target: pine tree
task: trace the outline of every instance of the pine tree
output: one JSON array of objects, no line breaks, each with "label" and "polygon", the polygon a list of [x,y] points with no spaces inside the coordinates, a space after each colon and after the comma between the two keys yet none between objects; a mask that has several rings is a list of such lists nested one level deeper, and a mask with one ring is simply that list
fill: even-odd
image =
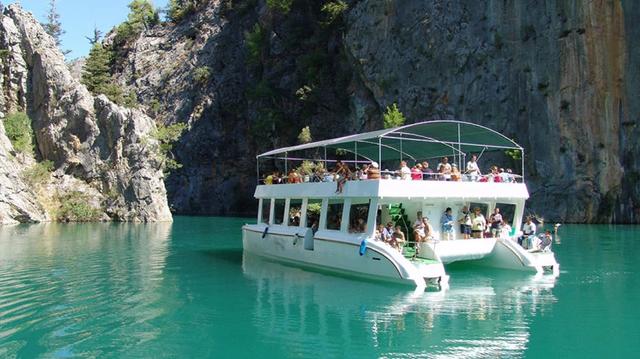
[{"label": "pine tree", "polygon": [[81,81],[87,88],[91,92],[95,94],[104,94],[115,103],[120,104],[124,104],[124,98],[121,89],[114,82],[110,72],[111,54],[109,50],[104,47],[101,43],[95,43],[90,52],[83,68]]},{"label": "pine tree", "polygon": [[92,46],[100,42],[102,35],[102,31],[101,31],[96,27],[94,27],[94,30],[92,36],[85,36],[85,38],[89,41]]},{"label": "pine tree", "polygon": [[[58,48],[60,48],[61,44],[61,38],[65,32],[62,27],[60,19],[60,15],[57,11],[56,4],[56,0],[50,0],[49,5],[49,9],[47,15],[47,23],[43,24],[44,29],[49,35],[53,37]],[[71,52],[68,50],[61,50],[65,55]]]}]

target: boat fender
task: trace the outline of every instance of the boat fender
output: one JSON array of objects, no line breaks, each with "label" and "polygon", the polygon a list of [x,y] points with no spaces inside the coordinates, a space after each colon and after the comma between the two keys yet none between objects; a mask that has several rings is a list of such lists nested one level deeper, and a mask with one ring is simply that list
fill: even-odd
[{"label": "boat fender", "polygon": [[269,228],[270,227],[266,227],[262,235],[262,239],[263,239],[267,236]]},{"label": "boat fender", "polygon": [[294,235],[293,245],[296,245],[299,239],[299,235],[300,234],[296,233]]},{"label": "boat fender", "polygon": [[365,254],[367,248],[367,244],[366,239],[363,239],[361,242],[359,250],[359,255],[362,256]]}]

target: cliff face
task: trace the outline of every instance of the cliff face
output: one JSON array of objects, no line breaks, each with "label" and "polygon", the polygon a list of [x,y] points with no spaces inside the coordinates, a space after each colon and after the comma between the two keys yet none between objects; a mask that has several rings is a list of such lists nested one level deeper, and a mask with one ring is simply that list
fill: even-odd
[{"label": "cliff face", "polygon": [[[113,104],[104,96],[94,97],[72,77],[52,38],[46,34],[38,22],[18,6],[13,5],[6,8],[0,19],[0,44],[3,54],[0,64],[2,94],[0,98],[0,109],[3,120],[9,113],[26,112],[31,120],[35,145],[34,155],[18,154],[6,138],[4,129],[0,126],[0,179],[4,198],[0,202],[0,216],[4,222],[21,221],[40,221],[49,219],[47,212],[55,212],[58,206],[65,206],[64,199],[70,193],[79,193],[99,211],[102,220],[147,221],[160,221],[171,220],[159,163],[153,155],[158,143],[150,137],[155,128],[154,121],[139,111],[122,108]],[[40,189],[23,187],[23,174],[35,161],[41,162],[46,160],[53,161],[54,171]],[[10,179],[17,197],[6,195],[5,178]],[[61,198],[63,203],[56,203]]]},{"label": "cliff face", "polygon": [[[381,127],[383,109],[395,101],[410,123],[435,118],[461,119],[486,125],[513,138],[526,149],[526,174],[531,194],[530,209],[552,220],[579,222],[638,222],[640,214],[640,165],[637,123],[640,119],[640,100],[636,92],[640,69],[640,32],[635,25],[640,19],[640,6],[631,1],[556,1],[550,2],[371,0],[349,1],[349,8],[335,19],[321,10],[325,1],[294,1],[286,14],[270,8],[262,1],[204,1],[197,12],[176,25],[168,24],[147,31],[133,44],[115,70],[121,84],[135,90],[147,110],[165,122],[187,121],[191,127],[177,148],[178,159],[185,165],[167,180],[171,203],[178,212],[212,214],[253,212],[254,155],[270,147],[293,144],[300,129],[309,124],[316,140]],[[196,69],[207,67],[208,77],[195,76]],[[247,44],[252,33],[254,44]],[[246,50],[255,44],[253,53]]]}]

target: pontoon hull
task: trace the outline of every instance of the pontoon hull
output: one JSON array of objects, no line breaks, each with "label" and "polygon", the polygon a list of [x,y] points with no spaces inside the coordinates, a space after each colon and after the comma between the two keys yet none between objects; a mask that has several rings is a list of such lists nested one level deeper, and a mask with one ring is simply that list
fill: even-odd
[{"label": "pontoon hull", "polygon": [[288,262],[292,262],[307,266],[311,266],[334,272],[343,273],[381,280],[410,284],[418,286],[426,286],[426,281],[433,280],[439,281],[448,279],[441,263],[417,264],[406,259],[394,249],[383,243],[372,241],[367,242],[365,254],[360,255],[360,243],[349,242],[338,237],[333,238],[327,231],[317,232],[313,239],[313,250],[305,249],[305,228],[272,226],[265,233],[266,225],[244,225],[243,230],[243,247],[245,251],[262,256]]}]

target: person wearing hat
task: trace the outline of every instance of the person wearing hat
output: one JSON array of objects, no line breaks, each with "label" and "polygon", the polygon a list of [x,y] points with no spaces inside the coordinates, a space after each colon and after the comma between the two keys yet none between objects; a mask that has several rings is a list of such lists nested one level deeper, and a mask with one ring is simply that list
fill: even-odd
[{"label": "person wearing hat", "polygon": [[367,179],[372,180],[379,180],[380,178],[380,172],[378,163],[374,161],[375,162],[372,162],[367,171]]}]

